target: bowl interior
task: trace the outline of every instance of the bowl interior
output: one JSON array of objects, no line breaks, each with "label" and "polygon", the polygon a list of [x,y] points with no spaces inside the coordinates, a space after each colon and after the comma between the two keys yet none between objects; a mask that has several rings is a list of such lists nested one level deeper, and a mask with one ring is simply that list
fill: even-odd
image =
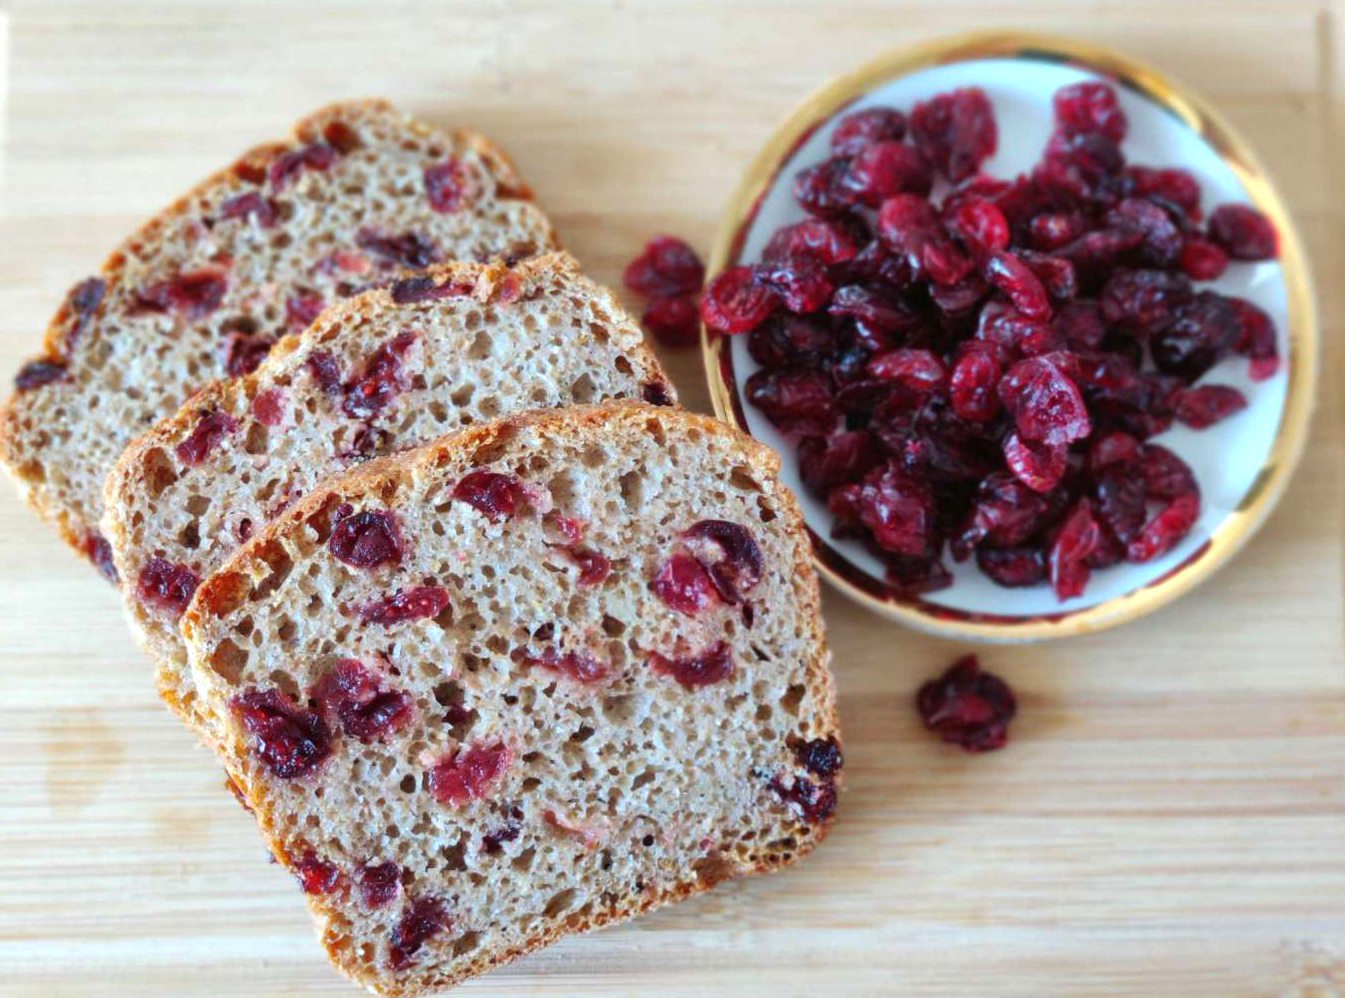
[{"label": "bowl interior", "polygon": [[[955,579],[952,586],[920,597],[930,610],[1013,619],[1075,613],[1133,593],[1198,558],[1214,533],[1243,502],[1267,464],[1285,408],[1288,382],[1285,369],[1262,383],[1249,379],[1245,358],[1231,356],[1198,382],[1228,384],[1243,390],[1249,408],[1201,432],[1178,425],[1153,440],[1177,452],[1193,468],[1202,491],[1202,512],[1192,532],[1168,554],[1145,565],[1123,564],[1095,572],[1082,596],[1060,603],[1048,586],[1019,589],[999,587],[981,574],[972,560],[959,565],[944,555]],[[1023,57],[973,59],[921,69],[883,82],[860,98],[831,113],[781,164],[742,234],[737,262],[756,263],[769,236],[779,227],[807,217],[791,196],[794,173],[827,157],[830,134],[839,116],[870,106],[885,105],[908,111],[916,102],[957,87],[977,85],[986,91],[995,108],[999,137],[997,153],[982,166],[992,176],[1011,178],[1030,169],[1038,160],[1052,130],[1052,94],[1062,86],[1098,76],[1075,66]],[[1120,102],[1130,122],[1123,148],[1128,163],[1184,167],[1199,179],[1205,213],[1222,202],[1249,202],[1249,191],[1231,165],[1178,115],[1137,90],[1119,84]],[[831,539],[832,519],[823,502],[803,486],[798,474],[794,440],[779,432],[758,410],[743,402],[742,411],[748,432],[782,454],[783,478],[799,498],[808,525],[826,547],[824,560],[835,566],[838,558],[867,577],[865,588],[875,592],[881,585],[883,565],[857,541]],[[1257,263],[1232,263],[1220,279],[1198,285],[1249,299],[1264,309],[1277,325],[1281,357],[1289,357],[1289,313],[1284,270],[1279,260]],[[728,340],[736,392],[741,399],[743,382],[759,367],[748,353],[744,336]]]}]

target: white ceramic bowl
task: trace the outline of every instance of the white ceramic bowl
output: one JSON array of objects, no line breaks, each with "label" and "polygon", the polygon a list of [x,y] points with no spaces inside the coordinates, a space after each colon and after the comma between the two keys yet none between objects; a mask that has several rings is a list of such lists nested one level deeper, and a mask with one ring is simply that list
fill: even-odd
[{"label": "white ceramic bowl", "polygon": [[1253,533],[1280,494],[1305,437],[1315,381],[1317,332],[1308,276],[1297,235],[1275,191],[1238,137],[1199,99],[1124,57],[1060,40],[1001,34],[957,38],[895,53],[822,88],[786,120],[748,171],[718,235],[710,274],[735,264],[756,262],[773,231],[806,216],[791,196],[794,173],[827,157],[830,134],[839,116],[877,104],[908,110],[918,101],[961,86],[980,86],[993,102],[999,135],[997,152],[982,166],[992,176],[1012,178],[1036,164],[1053,128],[1051,96],[1061,86],[1100,76],[1115,84],[1130,127],[1122,147],[1129,163],[1187,168],[1200,181],[1204,210],[1229,201],[1252,203],[1276,222],[1281,253],[1276,261],[1231,264],[1221,279],[1200,285],[1250,299],[1267,312],[1278,327],[1283,365],[1275,377],[1254,383],[1241,357],[1225,359],[1201,381],[1236,385],[1249,399],[1247,409],[1201,432],[1178,425],[1155,439],[1187,460],[1203,492],[1200,518],[1186,538],[1165,555],[1145,565],[1124,564],[1094,572],[1083,595],[1060,603],[1048,586],[1012,590],[992,583],[971,560],[959,565],[944,557],[955,578],[951,587],[914,599],[897,596],[883,583],[883,565],[859,541],[831,539],[832,515],[799,479],[794,443],[742,398],[742,383],[759,367],[746,350],[746,337],[720,337],[705,330],[707,368],[717,412],[781,453],[784,479],[797,494],[810,529],[819,568],[837,587],[882,613],[928,630],[991,640],[1025,640],[1094,630],[1129,620],[1183,593],[1218,567]]}]

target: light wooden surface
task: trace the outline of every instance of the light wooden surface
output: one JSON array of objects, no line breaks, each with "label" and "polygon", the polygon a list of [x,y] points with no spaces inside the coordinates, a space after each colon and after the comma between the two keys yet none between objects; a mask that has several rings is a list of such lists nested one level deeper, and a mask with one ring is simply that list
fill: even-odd
[{"label": "light wooden surface", "polygon": [[[404,4],[32,0],[8,3],[0,289],[0,370],[29,353],[61,294],[140,220],[240,151],[332,97],[382,94],[433,120],[482,128],[511,151],[565,238],[593,275],[610,283],[648,235],[670,230],[706,250],[717,216],[746,160],[795,101],[824,80],[888,48],[940,33],[999,25],[1076,34],[1150,60],[1212,97],[1253,141],[1287,194],[1314,259],[1325,322],[1326,374],[1308,456],[1277,514],[1233,565],[1180,604],[1114,632],[1044,647],[984,651],[982,660],[1014,682],[1023,704],[1009,749],[969,758],[926,737],[909,704],[916,684],[966,649],[885,625],[828,593],[826,610],[840,688],[849,782],[833,837],[806,863],[782,875],[729,886],[623,927],[566,942],[466,986],[463,993],[520,995],[1321,996],[1345,994],[1345,636],[1342,625],[1342,315],[1342,8],[1326,0],[1018,4],[1013,15],[986,0],[630,3],[469,2]],[[130,642],[114,594],[4,490],[0,508],[0,996],[337,996],[356,993],[324,965],[293,882],[266,858],[248,819],[220,788],[220,770],[154,699],[149,668]],[[707,408],[697,355],[666,357],[688,404]]]}]

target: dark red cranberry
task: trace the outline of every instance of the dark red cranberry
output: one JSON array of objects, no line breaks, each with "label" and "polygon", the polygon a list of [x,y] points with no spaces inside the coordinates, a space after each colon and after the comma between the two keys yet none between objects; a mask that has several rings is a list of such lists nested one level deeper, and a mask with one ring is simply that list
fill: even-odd
[{"label": "dark red cranberry", "polygon": [[1194,176],[1184,169],[1156,169],[1132,164],[1125,169],[1123,188],[1125,193],[1143,196],[1156,196],[1184,210],[1189,218],[1193,220],[1200,218],[1200,187]]},{"label": "dark red cranberry", "polygon": [[502,826],[483,835],[481,847],[483,852],[490,855],[498,854],[502,849],[503,843],[516,840],[522,831],[523,812],[519,807],[510,808],[507,822]]},{"label": "dark red cranberry", "polygon": [[292,294],[286,299],[286,319],[287,325],[291,330],[301,331],[305,329],[315,321],[322,311],[324,303],[322,297],[316,293],[299,291]]},{"label": "dark red cranberry", "polygon": [[1094,511],[1098,522],[1119,541],[1127,543],[1135,537],[1143,527],[1146,517],[1146,498],[1143,480],[1136,475],[1134,468],[1123,463],[1111,465],[1096,477],[1093,483]]},{"label": "dark red cranberry", "polygon": [[434,764],[429,773],[429,787],[438,802],[456,807],[483,796],[488,786],[498,778],[510,762],[511,754],[502,743],[496,742],[488,745],[473,745],[465,749],[457,749]]},{"label": "dark red cranberry", "polygon": [[280,191],[306,170],[325,171],[337,158],[337,150],[324,143],[314,143],[304,147],[287,151],[276,158],[269,167],[268,177],[273,190]]},{"label": "dark red cranberry", "polygon": [[830,299],[834,288],[825,266],[811,256],[799,256],[780,263],[763,263],[754,269],[755,280],[775,293],[787,308],[797,314],[806,314],[818,311]]},{"label": "dark red cranberry", "polygon": [[1244,204],[1231,203],[1218,206],[1211,214],[1208,223],[1209,238],[1225,250],[1232,259],[1246,261],[1256,261],[1272,259],[1277,256],[1278,249],[1277,236],[1273,225],[1262,213]]},{"label": "dark red cranberry", "polygon": [[811,739],[795,746],[794,755],[799,764],[811,773],[824,779],[832,777],[843,768],[843,757],[839,743],[834,737]]},{"label": "dark red cranberry", "polygon": [[763,250],[762,259],[768,262],[786,261],[801,255],[811,256],[823,264],[831,265],[845,262],[854,258],[859,251],[854,239],[844,226],[835,221],[814,218],[780,228],[772,237]]},{"label": "dark red cranberry", "polygon": [[1245,408],[1248,404],[1245,396],[1235,387],[1221,385],[1205,385],[1181,390],[1177,394],[1175,415],[1179,421],[1196,429],[1203,429]]},{"label": "dark red cranberry", "polygon": [[760,580],[763,568],[762,556],[756,541],[744,526],[725,520],[702,520],[692,525],[682,536],[705,568],[718,594],[725,602],[733,604],[741,601],[742,595],[754,587]]},{"label": "dark red cranberry", "polygon": [[1085,215],[1079,212],[1047,211],[1033,217],[1028,226],[1028,240],[1034,248],[1044,251],[1056,250],[1074,241],[1086,233],[1091,223]]},{"label": "dark red cranberry", "polygon": [[887,551],[915,558],[929,558],[934,550],[935,508],[934,495],[928,483],[910,476],[894,462],[868,473],[860,484],[844,486],[832,492],[828,502],[832,511],[843,519],[856,519],[870,531],[878,545]]},{"label": "dark red cranberry", "polygon": [[998,251],[989,255],[984,268],[984,275],[987,280],[1008,297],[1018,311],[1029,319],[1050,320],[1052,312],[1048,296],[1039,279],[1026,264],[1008,252]]},{"label": "dark red cranberry", "polygon": [[671,406],[674,402],[666,384],[658,381],[643,382],[641,388],[641,396],[644,401],[652,405],[661,406]]},{"label": "dark red cranberry", "polygon": [[237,377],[251,373],[257,369],[268,354],[275,341],[272,337],[231,333],[225,337],[222,347],[225,372],[229,377]]},{"label": "dark red cranberry", "polygon": [[903,348],[881,354],[871,359],[868,365],[868,373],[877,380],[898,384],[916,398],[922,398],[945,392],[948,382],[948,373],[943,364],[931,351],[924,349]]},{"label": "dark red cranberry", "polygon": [[275,202],[256,191],[250,191],[225,200],[220,204],[218,217],[222,220],[253,217],[261,229],[268,229],[275,225],[277,212]]},{"label": "dark red cranberry", "polygon": [[353,567],[371,569],[387,564],[400,564],[403,554],[402,543],[396,521],[392,513],[386,510],[365,510],[344,516],[333,527],[328,546],[333,556]]},{"label": "dark red cranberry", "polygon": [[799,171],[794,179],[794,194],[801,207],[811,214],[821,217],[832,217],[843,213],[851,207],[850,199],[840,188],[840,182],[848,169],[849,157],[838,156]]},{"label": "dark red cranberry", "polygon": [[1173,499],[1147,523],[1137,538],[1130,542],[1127,548],[1127,557],[1129,561],[1137,563],[1147,562],[1167,552],[1188,534],[1198,518],[1200,510],[1200,500],[1197,494],[1186,494]]},{"label": "dark red cranberry", "polygon": [[694,250],[682,240],[669,236],[658,236],[647,243],[641,255],[627,265],[623,276],[626,286],[639,294],[652,298],[689,295],[699,291],[704,279],[704,267]]},{"label": "dark red cranberry", "polygon": [[1163,446],[1156,444],[1148,444],[1140,449],[1140,469],[1146,497],[1156,499],[1173,499],[1190,494],[1199,494],[1192,469],[1181,458]]},{"label": "dark red cranberry", "polygon": [[1103,289],[1099,301],[1102,316],[1107,323],[1121,326],[1143,336],[1161,331],[1175,322],[1182,308],[1192,301],[1193,291],[1189,281],[1184,275],[1152,270],[1120,270],[1114,273]]},{"label": "dark red cranberry", "polygon": [[748,378],[745,388],[748,401],[760,410],[775,424],[783,427],[822,433],[828,432],[836,422],[836,411],[830,379],[825,373],[818,371],[785,368],[776,370],[762,369]]},{"label": "dark red cranberry", "polygon": [[419,898],[410,903],[404,910],[390,937],[388,962],[391,969],[395,971],[403,969],[410,964],[413,957],[427,941],[449,928],[451,923],[443,902],[434,898]]},{"label": "dark red cranberry", "polygon": [[[885,333],[907,332],[915,330],[920,324],[920,317],[901,298],[864,285],[847,285],[836,289],[827,311],[832,317],[856,319],[867,327]],[[823,336],[827,354],[834,348],[834,337],[829,331],[820,330],[818,335]],[[806,361],[808,357],[795,355],[795,359]]]},{"label": "dark red cranberry", "polygon": [[368,602],[359,607],[359,615],[365,622],[388,626],[405,621],[439,616],[449,606],[449,597],[446,589],[436,585],[424,585],[405,590],[400,590],[390,596]]},{"label": "dark red cranberry", "polygon": [[833,154],[841,156],[853,156],[874,143],[890,140],[899,140],[903,138],[907,128],[905,115],[900,110],[884,107],[876,107],[848,114],[838,121],[830,137],[830,146]]},{"label": "dark red cranberry", "polygon": [[998,414],[1000,404],[997,388],[1002,372],[998,359],[991,348],[966,349],[954,365],[950,376],[949,393],[950,403],[955,413],[963,419],[976,422],[988,422]]},{"label": "dark red cranberry", "polygon": [[947,742],[953,743],[972,753],[1002,748],[1007,740],[1007,728],[1016,713],[1016,700],[1010,687],[996,675],[981,671],[976,655],[967,655],[957,661],[938,679],[928,681],[919,688],[916,703],[917,709],[926,727]]},{"label": "dark red cranberry", "polygon": [[996,547],[1010,547],[1022,544],[1038,531],[1049,512],[1048,500],[1007,472],[997,471],[988,475],[978,483],[972,507],[953,540],[952,548],[955,558],[964,558],[971,549],[983,543]]},{"label": "dark red cranberry", "polygon": [[538,667],[567,677],[582,684],[599,682],[606,678],[610,671],[608,664],[586,653],[573,651],[561,653],[553,646],[547,646],[536,654],[527,653],[523,657],[523,662],[530,667]]},{"label": "dark red cranberry", "polygon": [[1017,433],[1011,433],[1005,439],[1003,446],[1006,462],[1009,468],[1024,484],[1038,492],[1049,492],[1059,483],[1066,470],[1067,452],[1064,445],[1040,444],[1022,439]]},{"label": "dark red cranberry", "polygon": [[838,433],[829,438],[809,437],[800,441],[798,447],[800,473],[806,485],[824,495],[831,487],[860,478],[879,463],[881,458],[870,434],[863,430]]},{"label": "dark red cranberry", "polygon": [[577,545],[571,545],[562,549],[566,555],[579,569],[577,580],[578,585],[582,587],[594,586],[602,583],[610,573],[611,566],[609,559],[595,550]]},{"label": "dark red cranberry", "polygon": [[367,419],[383,408],[405,388],[402,376],[402,361],[418,337],[413,330],[405,329],[376,349],[364,362],[344,388],[345,392],[342,410],[346,415],[356,419]]},{"label": "dark red cranberry", "polygon": [[406,304],[449,297],[469,295],[474,291],[474,285],[466,282],[447,281],[441,284],[437,282],[435,277],[428,275],[419,275],[395,280],[388,290],[393,301],[398,304]]},{"label": "dark red cranberry", "polygon": [[382,689],[377,676],[356,659],[341,659],[312,689],[311,694],[325,712],[336,712],[347,735],[364,740],[382,737],[400,728],[410,720],[413,710],[413,698],[404,692]]},{"label": "dark red cranberry", "polygon": [[494,524],[513,518],[523,494],[522,484],[517,477],[507,474],[479,470],[467,473],[455,486],[452,493],[452,499],[466,502],[484,515]]},{"label": "dark red cranberry", "polygon": [[305,365],[308,370],[321,389],[326,393],[331,394],[339,390],[342,379],[339,363],[328,351],[315,351],[306,358]]},{"label": "dark red cranberry", "polygon": [[1120,109],[1115,89],[1109,84],[1089,81],[1062,87],[1052,96],[1056,123],[1070,132],[1099,132],[1114,142],[1120,143],[1125,136],[1128,123],[1124,112]]},{"label": "dark red cranberry", "polygon": [[997,145],[997,132],[993,109],[984,92],[979,87],[956,89],[915,105],[910,115],[910,129],[915,143],[950,181],[957,182],[967,179],[979,170],[981,162],[995,152]]},{"label": "dark red cranberry", "polygon": [[1001,548],[983,547],[976,550],[976,562],[981,571],[998,585],[1012,588],[1034,586],[1044,582],[1048,576],[1047,563],[1042,551],[1036,547],[1023,547]]},{"label": "dark red cranberry", "polygon": [[142,568],[137,581],[137,592],[142,599],[177,616],[186,610],[199,583],[197,575],[188,567],[174,564],[159,558],[151,558]]},{"label": "dark red cranberry", "polygon": [[1076,300],[1060,305],[1052,322],[1052,329],[1068,347],[1076,351],[1095,350],[1101,346],[1106,335],[1106,327],[1102,319],[1099,304],[1092,300]]},{"label": "dark red cranberry", "polygon": [[110,544],[97,530],[89,529],[85,534],[81,547],[83,553],[95,566],[104,577],[114,584],[119,581],[117,571],[113,559]]},{"label": "dark red cranberry", "polygon": [[787,804],[796,806],[804,820],[810,824],[817,824],[825,821],[833,815],[836,807],[836,795],[834,783],[831,779],[824,779],[816,784],[804,777],[794,777],[792,784],[787,784],[779,776],[769,782],[769,788]]},{"label": "dark red cranberry", "polygon": [[321,716],[297,705],[283,692],[277,688],[262,690],[253,688],[233,698],[230,706],[253,739],[254,752],[277,777],[288,779],[303,776],[317,768],[331,753],[331,734]]},{"label": "dark red cranberry", "polygon": [[688,554],[679,552],[672,555],[659,569],[650,585],[651,590],[669,607],[688,616],[694,616],[719,600],[717,590],[704,566],[695,558]]},{"label": "dark red cranberry", "polygon": [[988,253],[1006,249],[1010,240],[1009,226],[1002,212],[992,201],[976,198],[968,198],[959,202],[948,218],[948,224],[962,239],[967,246],[977,252]]},{"label": "dark red cranberry", "polygon": [[1228,256],[1220,246],[1209,240],[1189,235],[1183,244],[1179,258],[1180,265],[1186,276],[1193,280],[1214,280],[1220,277],[1227,268],[1229,260]]},{"label": "dark red cranberry", "polygon": [[256,395],[252,404],[252,413],[259,423],[268,427],[276,427],[283,421],[285,414],[283,389],[273,388],[261,392]]},{"label": "dark red cranberry", "polygon": [[783,313],[778,313],[748,333],[748,353],[764,367],[780,367],[795,364],[807,366],[820,365],[835,352],[837,344],[833,332],[816,319]]},{"label": "dark red cranberry", "polygon": [[423,181],[428,202],[433,210],[440,213],[451,213],[461,210],[469,205],[473,196],[470,181],[466,171],[460,162],[452,156],[443,162],[423,169]]},{"label": "dark red cranberry", "polygon": [[642,326],[662,344],[672,347],[685,347],[695,345],[700,339],[700,315],[698,301],[694,295],[655,298],[646,307],[641,317]]},{"label": "dark red cranberry", "polygon": [[104,297],[106,286],[104,279],[96,277],[90,277],[74,286],[69,293],[68,300],[71,309],[79,316],[86,317],[96,309]]},{"label": "dark red cranberry", "polygon": [[1080,499],[1059,529],[1051,545],[1048,558],[1050,580],[1057,599],[1061,601],[1081,595],[1087,583],[1090,571],[1087,560],[1099,543],[1099,528],[1087,499]]},{"label": "dark red cranberry", "polygon": [[1179,260],[1185,239],[1181,230],[1169,214],[1151,200],[1143,198],[1125,198],[1109,211],[1105,217],[1106,226],[1112,229],[1137,231],[1142,235],[1136,253],[1143,262],[1152,266],[1171,267]]},{"label": "dark red cranberry", "polygon": [[1006,372],[998,386],[999,399],[1014,417],[1019,435],[1027,441],[1053,446],[1065,444],[1088,436],[1091,431],[1091,422],[1079,388],[1053,361],[1044,356],[1021,361]]},{"label": "dark red cranberry", "polygon": [[145,310],[159,312],[173,311],[191,320],[199,319],[213,311],[221,304],[227,289],[227,281],[222,270],[215,268],[202,268],[182,273],[173,278],[146,285],[135,294],[139,306]]},{"label": "dark red cranberry", "polygon": [[417,233],[409,231],[397,236],[387,236],[373,229],[360,229],[356,235],[356,242],[358,246],[385,259],[391,263],[414,269],[424,269],[440,259],[437,247],[429,240]]},{"label": "dark red cranberry", "polygon": [[1235,345],[1240,331],[1239,314],[1231,300],[1213,292],[1199,292],[1194,299],[1180,308],[1172,322],[1151,338],[1150,349],[1155,365],[1163,372],[1179,376],[1190,383],[1201,377]]},{"label": "dark red cranberry", "polygon": [[330,893],[339,885],[341,878],[340,871],[335,865],[320,858],[311,850],[307,850],[301,860],[294,863],[293,869],[304,893],[321,896]]},{"label": "dark red cranberry", "polygon": [[737,333],[750,331],[766,319],[778,307],[779,299],[775,292],[755,281],[752,267],[739,266],[728,269],[712,280],[706,288],[701,300],[701,317],[708,327],[727,333]]},{"label": "dark red cranberry", "polygon": [[208,410],[200,413],[195,427],[189,436],[176,445],[175,452],[180,461],[190,466],[201,463],[222,440],[237,429],[237,423],[232,417],[220,410]]},{"label": "dark red cranberry", "polygon": [[401,869],[396,862],[387,862],[379,865],[364,865],[357,871],[357,883],[361,901],[367,908],[376,909],[384,906],[389,903],[398,895],[401,885]]},{"label": "dark red cranberry", "polygon": [[933,179],[933,165],[918,148],[896,141],[881,141],[865,147],[851,159],[846,171],[840,180],[839,186],[843,194],[861,204],[876,208],[888,197],[905,192],[926,196],[931,190]]},{"label": "dark red cranberry", "polygon": [[649,652],[648,660],[651,667],[658,674],[670,677],[687,689],[693,689],[722,681],[732,674],[733,666],[729,645],[722,640],[703,651],[689,656],[667,657],[656,651]]},{"label": "dark red cranberry", "polygon": [[1124,432],[1114,431],[1091,442],[1088,461],[1090,470],[1095,474],[1114,464],[1128,465],[1139,460],[1139,444],[1133,436]]},{"label": "dark red cranberry", "polygon": [[27,363],[19,370],[14,379],[14,384],[17,391],[29,391],[63,379],[68,369],[62,361],[36,360]]}]

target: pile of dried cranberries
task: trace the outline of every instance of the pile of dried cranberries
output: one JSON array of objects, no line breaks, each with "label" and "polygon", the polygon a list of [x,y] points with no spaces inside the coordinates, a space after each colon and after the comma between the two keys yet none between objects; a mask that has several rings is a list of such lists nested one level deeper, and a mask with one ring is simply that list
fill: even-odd
[{"label": "pile of dried cranberries", "polygon": [[1120,148],[1128,123],[1110,85],[1087,81],[1054,94],[1055,131],[1032,172],[1009,182],[979,173],[980,163],[996,149],[997,129],[991,103],[979,88],[960,89],[917,104],[908,116],[892,108],[870,108],[843,117],[831,134],[831,157],[796,174],[793,193],[808,217],[773,234],[757,265],[732,267],[713,279],[702,294],[701,317],[714,330],[747,336],[748,351],[762,367],[746,381],[746,398],[778,427],[796,437],[802,479],[836,515],[836,535],[860,538],[884,561],[891,586],[911,596],[950,585],[943,549],[960,561],[974,556],[983,573],[1003,586],[1031,586],[1049,580],[1060,601],[1082,594],[1092,569],[1156,559],[1186,535],[1200,514],[1200,491],[1186,462],[1150,439],[1178,421],[1202,429],[1247,405],[1237,388],[1195,382],[1230,353],[1249,358],[1252,379],[1269,378],[1278,368],[1275,325],[1256,304],[1192,285],[1218,277],[1231,260],[1261,260],[1276,256],[1275,229],[1259,212],[1238,203],[1217,207],[1203,226],[1198,181],[1184,169],[1127,165]]}]

